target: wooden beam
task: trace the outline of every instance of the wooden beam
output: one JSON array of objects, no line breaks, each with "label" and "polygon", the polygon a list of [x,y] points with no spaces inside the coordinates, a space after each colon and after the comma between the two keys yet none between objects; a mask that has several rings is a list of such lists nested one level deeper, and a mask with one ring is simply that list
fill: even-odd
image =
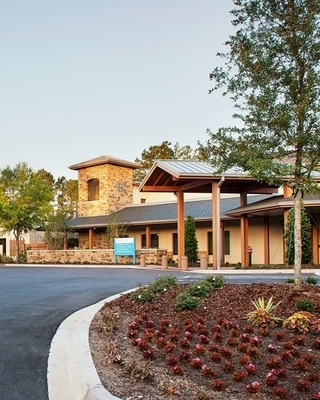
[{"label": "wooden beam", "polygon": [[187,191],[188,190],[193,188],[200,187],[212,182],[213,181],[198,180],[200,181],[196,181],[188,183],[184,185],[180,186],[181,190]]},{"label": "wooden beam", "polygon": [[264,217],[264,264],[266,265],[270,264],[270,244],[269,225],[269,219],[268,217]]},{"label": "wooden beam", "polygon": [[151,229],[150,225],[146,225],[146,248],[150,249],[151,247]]},{"label": "wooden beam", "polygon": [[217,213],[218,207],[217,202],[218,182],[213,181],[215,182],[212,182],[212,227],[213,253],[213,269],[217,271],[218,265],[218,233],[217,229],[218,223],[218,218]]},{"label": "wooden beam", "polygon": [[89,250],[90,249],[94,248],[93,247],[93,228],[89,228],[88,243]]},{"label": "wooden beam", "polygon": [[142,189],[143,192],[177,192],[181,189],[180,188],[179,186],[167,186],[165,187],[161,186],[147,185],[149,186],[144,186]]},{"label": "wooden beam", "polygon": [[184,193],[180,190],[177,194],[177,202],[178,232],[178,264],[179,268],[182,268],[182,258],[185,254],[185,242],[184,221]]},{"label": "wooden beam", "polygon": [[317,224],[316,225],[313,221],[312,223],[312,258],[313,264],[319,265],[319,230]]}]

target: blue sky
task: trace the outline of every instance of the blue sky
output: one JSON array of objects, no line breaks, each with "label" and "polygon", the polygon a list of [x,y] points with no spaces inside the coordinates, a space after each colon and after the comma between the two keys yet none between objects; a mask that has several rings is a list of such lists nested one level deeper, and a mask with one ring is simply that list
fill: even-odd
[{"label": "blue sky", "polygon": [[223,44],[232,32],[229,12],[233,5],[232,0],[30,0],[0,0],[0,125],[2,142],[0,146],[0,169],[24,160],[34,169],[44,168],[56,177],[64,175],[69,178],[77,178],[77,173],[68,169],[70,165],[103,155],[107,155],[133,161],[146,148],[166,140],[196,147],[197,141],[207,141],[206,128],[214,129],[231,124],[232,104],[218,92],[208,95],[211,85],[209,74],[219,62],[216,52],[227,50]]}]

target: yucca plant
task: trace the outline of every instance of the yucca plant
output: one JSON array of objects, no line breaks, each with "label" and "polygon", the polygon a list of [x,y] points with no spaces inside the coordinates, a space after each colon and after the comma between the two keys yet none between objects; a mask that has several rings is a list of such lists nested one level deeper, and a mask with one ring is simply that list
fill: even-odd
[{"label": "yucca plant", "polygon": [[273,314],[274,310],[280,305],[281,301],[275,304],[273,302],[273,297],[272,295],[266,303],[264,297],[260,297],[257,299],[251,301],[255,308],[255,311],[249,312],[246,316],[247,321],[253,325],[266,326],[269,324],[274,323],[281,321],[281,319]]}]

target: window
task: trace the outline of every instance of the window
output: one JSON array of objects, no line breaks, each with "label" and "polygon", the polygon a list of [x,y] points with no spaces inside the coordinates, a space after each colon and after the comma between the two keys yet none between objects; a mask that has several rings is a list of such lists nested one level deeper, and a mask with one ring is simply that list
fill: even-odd
[{"label": "window", "polygon": [[97,179],[92,179],[87,182],[88,187],[88,201],[100,200],[99,199],[99,180]]},{"label": "window", "polygon": [[[151,248],[159,248],[159,238],[158,234],[151,234]],[[146,234],[142,234],[141,237],[141,246],[142,248],[146,248]]]},{"label": "window", "polygon": [[[224,255],[230,255],[230,231],[224,231]],[[213,255],[213,238],[211,230],[209,233],[208,231],[208,244],[207,246],[209,255]]]},{"label": "window", "polygon": [[177,233],[173,233],[172,236],[173,243],[172,247],[173,251],[173,254],[176,255],[178,254],[178,235]]}]

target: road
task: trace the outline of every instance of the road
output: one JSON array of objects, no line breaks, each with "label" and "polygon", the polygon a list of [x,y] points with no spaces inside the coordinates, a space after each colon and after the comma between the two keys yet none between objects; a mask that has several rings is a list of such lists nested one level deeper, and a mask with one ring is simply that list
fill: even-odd
[{"label": "road", "polygon": [[[203,275],[198,273],[178,272],[145,269],[115,268],[35,267],[0,267],[0,400],[48,400],[46,374],[48,356],[51,341],[58,327],[64,319],[75,311],[99,301],[110,296],[152,281],[160,274],[176,275],[181,283],[203,279]],[[262,275],[227,275],[227,282],[244,283],[253,281],[280,282],[293,275]]]}]

